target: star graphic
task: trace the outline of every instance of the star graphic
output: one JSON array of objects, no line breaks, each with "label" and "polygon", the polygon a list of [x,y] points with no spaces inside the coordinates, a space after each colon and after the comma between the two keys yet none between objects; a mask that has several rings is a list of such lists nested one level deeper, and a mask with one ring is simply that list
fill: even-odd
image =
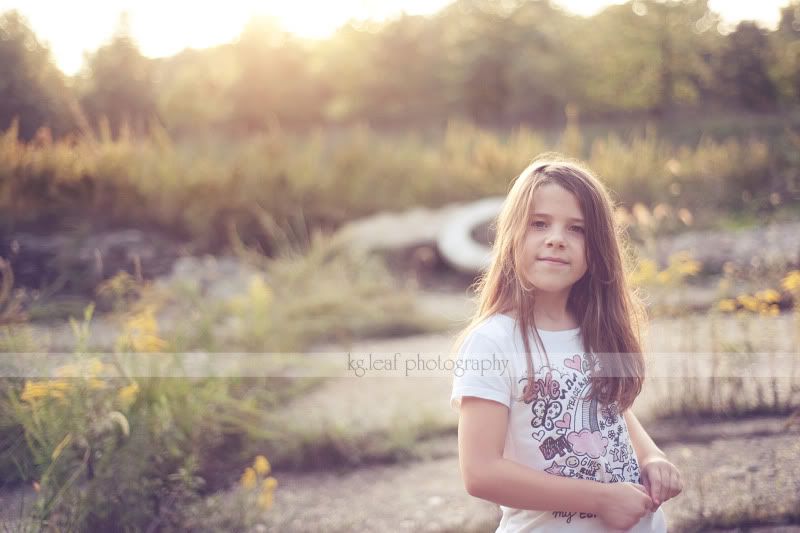
[{"label": "star graphic", "polygon": [[550,467],[549,467],[544,471],[551,474],[556,475],[563,475],[563,472],[565,468],[563,465],[558,465],[554,460]]}]

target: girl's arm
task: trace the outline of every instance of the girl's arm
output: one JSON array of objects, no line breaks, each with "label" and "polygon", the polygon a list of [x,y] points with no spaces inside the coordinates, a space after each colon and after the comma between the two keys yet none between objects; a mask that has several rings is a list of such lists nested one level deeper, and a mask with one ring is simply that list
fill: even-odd
[{"label": "girl's arm", "polygon": [[632,444],[640,466],[642,480],[656,508],[665,501],[676,496],[682,492],[683,483],[680,471],[672,463],[668,461],[665,454],[653,441],[630,409],[628,409],[624,414]]},{"label": "girl's arm", "polygon": [[656,445],[634,414],[631,409],[627,409],[623,415],[626,421],[631,441],[639,463],[645,463],[655,458],[667,459],[665,453]]},{"label": "girl's arm", "polygon": [[458,435],[460,468],[466,489],[471,495],[509,507],[520,509],[595,513],[607,523],[620,528],[631,527],[643,516],[652,503],[644,488],[630,483],[618,483],[608,484],[553,475],[539,471],[504,458],[503,453],[508,421],[508,407],[494,401],[465,396],[461,403]]}]

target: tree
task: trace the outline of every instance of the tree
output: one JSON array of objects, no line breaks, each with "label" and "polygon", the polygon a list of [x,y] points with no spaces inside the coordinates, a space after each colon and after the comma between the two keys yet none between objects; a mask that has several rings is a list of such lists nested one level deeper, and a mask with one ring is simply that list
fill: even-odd
[{"label": "tree", "polygon": [[780,20],[778,27],[771,37],[773,44],[772,48],[776,55],[774,67],[774,77],[781,97],[791,105],[800,103],[800,0],[793,0],[790,4],[782,8]]},{"label": "tree", "polygon": [[104,117],[108,120],[112,134],[117,134],[122,124],[126,123],[134,132],[143,132],[147,130],[149,120],[156,115],[156,103],[153,79],[153,61],[143,56],[130,34],[126,18],[123,14],[118,28],[110,42],[86,58],[86,64],[81,75],[81,103],[95,123]]},{"label": "tree", "polygon": [[776,107],[778,94],[775,84],[768,74],[768,67],[771,61],[772,53],[766,31],[761,29],[754,22],[744,21],[738,24],[734,32],[727,36],[725,47],[719,59],[718,74],[719,91],[722,96],[732,102],[737,103],[750,110],[759,111],[771,111]]},{"label": "tree", "polygon": [[362,88],[366,114],[379,122],[392,125],[430,122],[442,114],[447,103],[447,98],[443,74],[445,67],[438,21],[434,18],[404,15],[387,23],[374,37],[370,48],[362,52],[368,56],[368,67]]},{"label": "tree", "polygon": [[229,93],[234,105],[232,120],[237,127],[246,131],[255,131],[267,128],[274,123],[296,127],[309,127],[320,120],[323,97],[310,68],[310,55],[304,44],[290,35],[268,19],[256,18],[248,24],[234,47],[234,53],[239,65],[239,77],[233,84]]},{"label": "tree", "polygon": [[596,15],[584,21],[570,37],[580,62],[573,68],[583,79],[584,97],[587,107],[601,112],[628,111],[647,111],[657,115],[664,115],[677,107],[694,105],[710,97],[712,74],[711,60],[720,38],[715,30],[720,18],[709,9],[707,0],[636,0],[620,5],[610,6]]},{"label": "tree", "polygon": [[458,30],[453,67],[457,73],[461,92],[461,104],[467,115],[477,122],[487,124],[497,124],[505,121],[509,94],[511,89],[509,83],[510,59],[509,52],[512,39],[511,24],[507,13],[502,10],[499,3],[482,0],[458,0],[448,8],[446,15],[452,21],[457,20]]},{"label": "tree", "polygon": [[12,11],[0,15],[0,129],[6,129],[14,119],[18,119],[18,131],[21,138],[30,140],[39,128],[48,125],[56,136],[66,133],[74,128],[76,107],[73,96],[63,75],[53,63],[49,49],[38,40],[25,19],[16,12]]},{"label": "tree", "polygon": [[507,108],[508,114],[515,120],[545,124],[563,121],[565,106],[580,100],[582,77],[574,43],[574,36],[581,25],[577,17],[572,17],[552,6],[549,2],[537,0],[520,3],[510,15],[510,44],[506,54],[509,58],[508,81],[510,92]]},{"label": "tree", "polygon": [[170,132],[179,135],[191,133],[205,132],[225,126],[230,119],[234,105],[230,97],[230,89],[240,75],[232,45],[227,44],[203,50],[186,50],[172,57],[161,60],[155,66],[155,83],[158,88],[157,96],[158,114]]}]

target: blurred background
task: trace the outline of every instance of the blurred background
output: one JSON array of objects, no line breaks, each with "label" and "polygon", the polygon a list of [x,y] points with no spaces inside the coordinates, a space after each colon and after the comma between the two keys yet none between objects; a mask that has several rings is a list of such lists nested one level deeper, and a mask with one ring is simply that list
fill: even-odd
[{"label": "blurred background", "polygon": [[[0,352],[0,523],[10,530],[131,531],[360,531],[371,530],[488,531],[497,526],[497,507],[467,496],[460,481],[456,452],[457,415],[448,409],[450,380],[440,376],[354,376],[323,353],[450,353],[453,338],[474,310],[471,285],[480,271],[461,267],[441,250],[441,235],[484,198],[501,196],[533,157],[551,149],[586,162],[612,190],[626,240],[631,283],[645,302],[651,323],[644,333],[653,371],[635,411],[687,478],[686,493],[666,506],[673,531],[798,528],[800,523],[800,378],[796,373],[800,317],[800,2],[462,0],[269,3],[241,0],[220,4],[84,2],[0,1]],[[139,375],[118,364],[125,355],[144,354],[165,365],[190,352],[213,362],[232,352],[272,354],[251,377],[170,378]],[[26,355],[72,353],[77,361],[52,378],[15,371]],[[470,238],[481,245],[492,241],[491,226],[485,221],[470,228]],[[370,508],[345,498],[367,489],[376,501]]]}]

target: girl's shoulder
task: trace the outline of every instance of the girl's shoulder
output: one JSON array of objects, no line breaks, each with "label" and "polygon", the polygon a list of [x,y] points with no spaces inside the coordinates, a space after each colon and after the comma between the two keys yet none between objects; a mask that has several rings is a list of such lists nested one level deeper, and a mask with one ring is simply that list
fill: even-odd
[{"label": "girl's shoulder", "polygon": [[514,333],[516,326],[516,321],[510,316],[498,313],[491,315],[475,325],[466,337],[467,341],[474,340],[482,340],[494,343],[497,347],[502,349],[514,341]]}]

